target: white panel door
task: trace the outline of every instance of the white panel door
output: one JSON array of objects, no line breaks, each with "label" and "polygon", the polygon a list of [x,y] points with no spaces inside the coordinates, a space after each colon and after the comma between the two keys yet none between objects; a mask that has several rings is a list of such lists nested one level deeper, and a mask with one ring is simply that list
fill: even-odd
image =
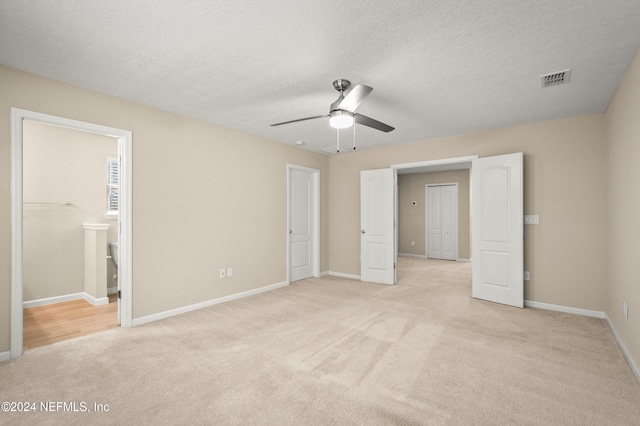
[{"label": "white panel door", "polygon": [[395,265],[395,188],[396,182],[394,169],[373,170],[361,171],[361,280],[364,281],[388,284],[395,284],[396,280]]},{"label": "white panel door", "polygon": [[523,280],[523,153],[515,153],[501,156],[474,159],[472,165],[472,201],[473,207],[472,244],[473,250],[472,297],[523,308],[524,303]]},{"label": "white panel door", "polygon": [[457,185],[446,185],[441,187],[441,218],[442,240],[442,259],[449,260],[457,260]]},{"label": "white panel door", "polygon": [[292,282],[311,277],[313,274],[313,247],[314,247],[312,235],[313,219],[313,173],[302,170],[291,169],[290,174],[290,257],[290,281]]},{"label": "white panel door", "polygon": [[457,185],[447,185],[427,186],[426,196],[427,220],[427,257],[434,259],[457,260]]},{"label": "white panel door", "polygon": [[441,186],[429,186],[427,189],[427,226],[428,230],[427,247],[427,257],[434,259],[442,259],[442,225]]}]

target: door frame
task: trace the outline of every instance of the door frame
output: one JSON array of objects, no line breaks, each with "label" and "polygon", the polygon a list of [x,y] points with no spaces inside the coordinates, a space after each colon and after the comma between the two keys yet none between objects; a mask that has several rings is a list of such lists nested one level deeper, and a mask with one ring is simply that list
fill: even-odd
[{"label": "door frame", "polygon": [[[468,163],[468,168],[472,171],[472,163],[474,159],[480,158],[480,155],[467,155],[469,156],[453,157],[415,162],[395,164],[389,167],[396,169],[398,172],[402,170],[409,170],[413,173],[422,173],[442,171],[452,170],[457,168],[461,165]],[[397,211],[398,207],[398,203],[396,198],[396,217],[398,217]],[[426,249],[426,238],[425,241],[425,258],[427,258]],[[471,207],[473,201],[471,199],[470,206]],[[473,222],[473,217],[471,217],[471,221]],[[425,228],[425,239],[426,237],[426,230]],[[396,265],[397,263],[397,254],[396,256]],[[471,225],[473,228],[473,223]]]},{"label": "door frame", "polygon": [[118,272],[121,295],[120,303],[121,327],[132,327],[132,321],[132,135],[131,131],[15,108],[11,108],[11,245],[12,249],[11,270],[11,321],[10,354],[11,358],[16,358],[22,355],[23,347],[23,123],[25,119],[86,132],[99,134],[116,138],[118,142],[118,151],[120,159],[120,209],[118,217],[119,237],[119,253],[120,257]]},{"label": "door frame", "polygon": [[428,202],[428,187],[455,186],[456,195],[454,216],[455,232],[455,261],[459,260],[458,259],[458,232],[459,228],[458,223],[458,197],[459,191],[458,182],[453,182],[449,183],[425,184],[425,258],[429,259],[428,251],[429,235],[429,230],[428,225],[429,225]]},{"label": "door frame", "polygon": [[291,229],[291,171],[296,170],[308,172],[312,174],[312,187],[313,209],[311,209],[312,219],[311,231],[313,240],[311,260],[312,264],[312,275],[316,278],[320,276],[320,170],[303,166],[292,164],[287,164],[287,204],[286,208],[287,212],[286,233],[286,280],[287,284],[291,284],[291,242],[289,230]]}]

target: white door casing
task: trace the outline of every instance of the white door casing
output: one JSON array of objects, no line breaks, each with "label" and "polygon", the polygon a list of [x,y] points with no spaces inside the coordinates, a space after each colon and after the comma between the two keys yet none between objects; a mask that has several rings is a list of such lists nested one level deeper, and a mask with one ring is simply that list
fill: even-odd
[{"label": "white door casing", "polygon": [[395,257],[396,253],[395,243],[396,239],[395,220],[396,169],[390,169],[366,170],[361,172],[361,280],[392,285],[396,283]]},{"label": "white door casing", "polygon": [[523,153],[516,153],[491,157],[473,159],[471,184],[473,217],[472,242],[473,263],[472,270],[472,297],[522,308],[524,304],[523,259]]},{"label": "white door casing", "polygon": [[312,183],[313,179],[312,173],[303,170],[293,169],[290,172],[290,252],[291,256],[290,261],[290,281],[292,282],[311,277],[313,274],[312,260],[313,256],[312,214],[313,210],[313,187]]},{"label": "white door casing", "polygon": [[441,184],[437,185],[427,185],[426,189],[427,227],[427,257],[436,259],[453,260],[457,260],[457,244],[458,240],[457,235],[458,231],[457,216],[457,184]]},{"label": "white door casing", "polygon": [[120,161],[119,172],[119,198],[118,233],[119,247],[118,288],[122,293],[118,304],[120,325],[124,327],[131,327],[133,322],[132,303],[132,152],[132,131],[124,130],[55,116],[16,108],[11,108],[11,195],[12,217],[11,322],[10,353],[11,358],[21,357],[23,345],[23,225],[22,221],[23,185],[23,148],[23,121],[26,119],[117,138]]}]

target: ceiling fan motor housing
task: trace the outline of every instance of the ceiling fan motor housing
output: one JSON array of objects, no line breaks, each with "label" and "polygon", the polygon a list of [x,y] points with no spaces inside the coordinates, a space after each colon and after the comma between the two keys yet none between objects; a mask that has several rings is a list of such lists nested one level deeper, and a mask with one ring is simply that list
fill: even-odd
[{"label": "ceiling fan motor housing", "polygon": [[345,91],[350,87],[351,83],[349,80],[343,79],[338,79],[333,82],[333,84],[334,88],[338,91],[342,92]]}]

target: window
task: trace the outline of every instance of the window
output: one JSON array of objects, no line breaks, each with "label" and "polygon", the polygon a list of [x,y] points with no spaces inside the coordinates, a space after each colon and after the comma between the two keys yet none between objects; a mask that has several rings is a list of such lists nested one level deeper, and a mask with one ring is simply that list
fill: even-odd
[{"label": "window", "polygon": [[118,218],[119,196],[119,162],[117,157],[107,157],[107,174],[106,178],[107,188],[107,212],[105,216],[107,218]]}]

